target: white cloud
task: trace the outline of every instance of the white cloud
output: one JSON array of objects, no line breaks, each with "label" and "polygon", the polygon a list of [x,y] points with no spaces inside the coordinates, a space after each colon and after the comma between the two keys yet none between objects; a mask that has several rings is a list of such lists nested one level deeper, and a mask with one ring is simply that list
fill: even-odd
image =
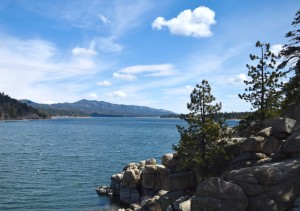
[{"label": "white cloud", "polygon": [[270,51],[276,55],[278,55],[281,50],[283,49],[283,45],[281,44],[274,44],[276,45],[272,45],[270,48]]},{"label": "white cloud", "polygon": [[175,67],[171,64],[162,64],[160,65],[139,65],[127,67],[120,70],[118,72],[129,74],[136,74],[149,73],[145,76],[151,76],[155,77],[162,76],[169,76],[174,75],[176,74]]},{"label": "white cloud", "polygon": [[130,74],[124,74],[115,72],[114,74],[113,72],[113,77],[115,78],[128,80],[132,81],[137,79],[138,78],[134,75]]},{"label": "white cloud", "polygon": [[76,47],[72,49],[72,54],[75,56],[93,56],[97,55],[97,52],[93,51],[95,50],[89,49],[84,48]]},{"label": "white cloud", "polygon": [[112,84],[110,81],[106,80],[103,81],[95,83],[100,86],[111,86]]},{"label": "white cloud", "polygon": [[101,22],[105,25],[109,24],[110,22],[110,21],[106,16],[99,14],[98,13],[98,17]]},{"label": "white cloud", "polygon": [[117,53],[122,52],[123,48],[122,45],[118,44],[115,39],[116,38],[110,37],[95,37],[92,42],[96,45],[95,46],[97,49],[98,50],[105,53]]},{"label": "white cloud", "polygon": [[180,13],[177,17],[170,20],[166,20],[162,17],[156,18],[152,24],[153,29],[161,30],[162,28],[166,27],[170,30],[171,34],[178,35],[197,37],[197,38],[202,37],[209,37],[213,35],[210,29],[210,26],[216,23],[215,18],[215,12],[207,7],[201,6],[192,11],[190,10],[185,10]]},{"label": "white cloud", "polygon": [[94,93],[91,93],[87,96],[90,98],[94,99],[98,99],[98,95]]},{"label": "white cloud", "polygon": [[233,78],[229,78],[228,81],[229,84],[236,84],[243,83],[246,79],[247,81],[247,77],[246,75],[242,73],[243,74],[240,74]]},{"label": "white cloud", "polygon": [[111,92],[107,94],[108,97],[117,98],[122,98],[127,97],[127,93],[123,91],[119,90],[117,91]]}]

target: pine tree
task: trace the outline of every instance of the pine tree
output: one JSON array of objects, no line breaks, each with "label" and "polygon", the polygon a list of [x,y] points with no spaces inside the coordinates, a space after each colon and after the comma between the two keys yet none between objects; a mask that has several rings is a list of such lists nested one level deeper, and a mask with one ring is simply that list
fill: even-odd
[{"label": "pine tree", "polygon": [[252,80],[245,80],[244,83],[250,86],[244,90],[248,93],[239,94],[239,97],[247,102],[251,102],[253,109],[256,109],[255,115],[257,115],[256,119],[257,118],[261,120],[278,115],[280,111],[280,103],[282,99],[282,95],[279,91],[280,87],[282,87],[283,83],[280,78],[284,77],[285,73],[280,71],[277,69],[274,70],[278,56],[271,52],[269,43],[261,43],[257,40],[256,46],[260,51],[260,56],[250,54],[250,59],[253,61],[258,60],[258,64],[254,66],[247,64],[248,71],[248,75]]},{"label": "pine tree", "polygon": [[[288,44],[285,44],[282,49],[281,54],[284,59],[282,63],[278,66],[281,69],[285,68],[289,64],[288,72],[292,74],[293,74],[288,83],[286,83],[283,89],[284,93],[286,97],[284,101],[284,107],[286,107],[293,103],[298,102],[300,101],[300,28],[290,31],[286,34],[286,38],[288,38],[289,39]],[[291,25],[294,27],[298,27],[300,24],[300,10],[298,10],[294,19],[294,20]]]},{"label": "pine tree", "polygon": [[181,138],[178,145],[173,146],[174,150],[178,153],[181,163],[184,167],[194,167],[196,166],[200,168],[203,175],[207,175],[213,172],[218,155],[224,151],[223,145],[219,142],[222,132],[222,126],[220,122],[216,123],[214,121],[215,115],[219,113],[221,109],[221,103],[211,104],[215,101],[215,97],[211,93],[211,88],[207,80],[203,80],[200,86],[198,83],[190,95],[190,103],[187,104],[187,107],[191,112],[180,117],[188,123],[188,128],[178,126],[178,128]]}]

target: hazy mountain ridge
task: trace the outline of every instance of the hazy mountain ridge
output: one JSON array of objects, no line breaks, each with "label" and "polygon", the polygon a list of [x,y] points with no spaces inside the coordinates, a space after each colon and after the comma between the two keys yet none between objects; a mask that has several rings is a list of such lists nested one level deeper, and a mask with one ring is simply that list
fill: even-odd
[{"label": "hazy mountain ridge", "polygon": [[28,100],[20,100],[24,103],[33,107],[47,111],[50,115],[67,116],[96,116],[94,117],[101,116],[119,116],[142,117],[152,117],[166,115],[175,114],[175,113],[167,110],[161,109],[157,109],[144,106],[128,105],[108,103],[108,102],[92,100],[82,100],[72,103],[43,104],[39,104]]}]

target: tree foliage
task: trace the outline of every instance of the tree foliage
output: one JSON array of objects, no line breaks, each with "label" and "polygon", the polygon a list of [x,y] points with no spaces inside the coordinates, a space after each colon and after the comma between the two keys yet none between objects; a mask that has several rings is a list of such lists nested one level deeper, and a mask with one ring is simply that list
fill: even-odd
[{"label": "tree foliage", "polygon": [[281,52],[281,55],[284,59],[282,63],[278,66],[281,70],[282,69],[286,67],[289,66],[287,73],[288,72],[289,72],[294,75],[290,78],[290,79],[288,83],[286,83],[283,89],[285,95],[284,106],[288,106],[293,103],[298,102],[300,101],[300,31],[299,27],[300,23],[300,11],[299,9],[296,13],[294,20],[291,25],[297,29],[290,31],[286,34],[286,38],[288,38],[288,44],[285,44]]},{"label": "tree foliage", "polygon": [[285,72],[280,71],[279,69],[275,69],[276,61],[279,57],[270,51],[270,44],[257,41],[256,46],[260,51],[260,56],[256,55],[250,54],[250,59],[253,61],[259,61],[255,66],[247,64],[248,72],[248,76],[252,79],[243,81],[248,87],[244,90],[248,93],[239,94],[239,97],[247,102],[251,102],[253,109],[256,110],[255,115],[257,115],[257,118],[261,120],[278,115],[280,111],[280,103],[282,99],[282,95],[279,91],[283,84],[283,83],[280,79],[285,76]]},{"label": "tree foliage", "polygon": [[11,119],[21,119],[26,118],[30,119],[37,118],[46,118],[47,116],[45,113],[41,112],[34,108],[9,97],[10,96],[3,94],[5,93],[0,93],[0,120]]},{"label": "tree foliage", "polygon": [[[188,128],[178,126],[178,128],[181,138],[178,144],[173,147],[178,154],[182,165],[187,168],[196,166],[200,168],[202,176],[208,176],[209,174],[213,174],[214,170],[219,169],[215,167],[220,164],[219,161],[224,160],[225,156],[224,146],[222,141],[220,141],[223,131],[225,130],[221,122],[214,122],[215,115],[219,113],[221,109],[221,103],[212,104],[215,100],[215,98],[211,93],[211,89],[207,80],[203,80],[201,84],[197,84],[190,96],[190,103],[187,104],[187,107],[191,112],[180,117],[188,123]],[[223,158],[219,160],[220,156]]]}]

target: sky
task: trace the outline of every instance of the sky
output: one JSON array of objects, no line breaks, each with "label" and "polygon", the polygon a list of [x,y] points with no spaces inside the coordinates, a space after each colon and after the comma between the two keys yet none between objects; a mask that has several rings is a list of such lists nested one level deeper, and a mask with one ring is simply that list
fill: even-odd
[{"label": "sky", "polygon": [[17,99],[28,99],[40,103],[52,103],[75,102],[82,99],[105,101],[118,104],[137,105],[169,110],[179,113],[188,113],[186,106],[190,99],[189,96],[195,85],[205,79],[209,82],[217,102],[222,102],[222,111],[249,111],[252,105],[238,98],[238,94],[244,92],[245,86],[243,80],[248,79],[246,64],[251,63],[249,55],[258,53],[255,43],[259,40],[264,43],[270,43],[275,54],[286,41],[285,34],[292,29],[291,23],[300,5],[298,0],[101,0],[51,0],[46,1],[30,0],[0,0],[0,91]]}]

